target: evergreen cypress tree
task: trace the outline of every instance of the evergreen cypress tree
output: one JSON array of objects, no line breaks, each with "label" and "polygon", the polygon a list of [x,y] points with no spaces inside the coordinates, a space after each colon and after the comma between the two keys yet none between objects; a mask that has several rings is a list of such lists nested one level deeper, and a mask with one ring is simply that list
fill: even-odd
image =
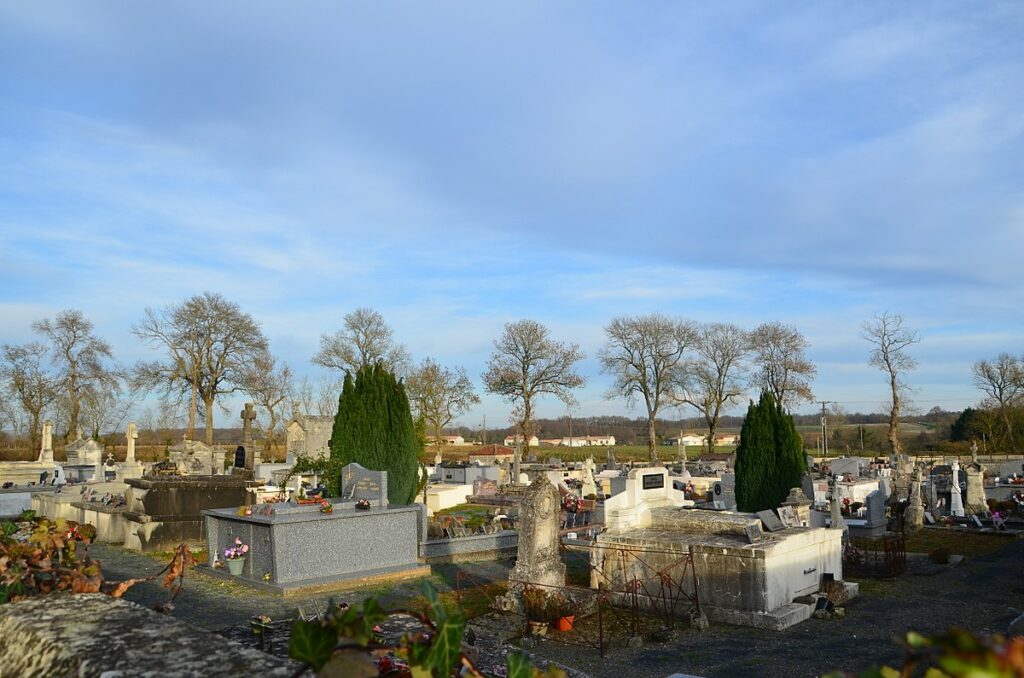
[{"label": "evergreen cypress tree", "polygon": [[331,447],[331,459],[341,465],[355,462],[369,469],[388,472],[388,494],[390,503],[406,504],[411,502],[418,483],[418,456],[420,448],[404,387],[380,362],[373,366],[365,366],[358,371],[354,380],[347,374],[339,402],[338,412],[334,423]]},{"label": "evergreen cypress tree", "polygon": [[753,512],[778,507],[787,496],[790,489],[800,485],[801,475],[806,469],[806,460],[803,453],[802,442],[791,416],[785,413],[769,392],[762,392],[758,403],[751,402],[744,420],[735,464],[737,507],[740,511]]}]

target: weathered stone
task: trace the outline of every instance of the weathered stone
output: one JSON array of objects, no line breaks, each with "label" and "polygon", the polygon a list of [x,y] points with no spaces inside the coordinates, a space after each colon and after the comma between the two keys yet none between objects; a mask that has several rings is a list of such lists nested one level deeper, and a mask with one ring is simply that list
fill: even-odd
[{"label": "weathered stone", "polygon": [[42,463],[51,463],[54,461],[52,444],[52,423],[49,421],[44,421],[42,429],[42,441],[40,453],[38,461]]},{"label": "weathered stone", "polygon": [[40,596],[0,607],[0,674],[7,676],[71,676],[86,678],[121,675],[148,678],[171,676],[236,676],[240,675],[291,676],[299,667],[297,663],[276,657],[195,628],[132,603],[100,594]]},{"label": "weathered stone", "polygon": [[504,610],[519,610],[521,606],[521,593],[525,586],[538,586],[548,594],[565,586],[566,568],[561,560],[559,526],[560,500],[558,491],[544,475],[538,475],[523,495],[520,507],[518,552],[516,564],[509,575],[509,592],[495,603]]}]

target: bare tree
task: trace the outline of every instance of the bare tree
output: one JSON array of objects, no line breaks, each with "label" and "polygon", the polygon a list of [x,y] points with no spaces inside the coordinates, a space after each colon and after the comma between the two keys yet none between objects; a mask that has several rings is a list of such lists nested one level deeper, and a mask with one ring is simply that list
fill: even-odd
[{"label": "bare tree", "polygon": [[82,396],[80,418],[94,439],[98,439],[101,434],[121,429],[138,399],[139,394],[129,389],[123,389],[119,383],[113,388],[106,388],[94,391],[90,390]]},{"label": "bare tree", "polygon": [[746,371],[744,361],[750,350],[749,334],[736,325],[723,323],[710,323],[701,326],[697,332],[694,345],[696,358],[687,373],[679,396],[675,397],[676,403],[689,405],[695,408],[704,418],[708,428],[707,444],[709,453],[714,453],[716,431],[723,411],[736,401],[746,390],[744,386]]},{"label": "bare tree", "polygon": [[267,349],[267,343],[257,322],[233,303],[218,294],[207,292],[187,299],[180,304],[159,310],[147,309],[143,320],[132,329],[141,340],[167,350],[167,360],[140,364],[136,369],[136,383],[163,390],[166,396],[179,396],[185,392],[189,393],[188,436],[193,438],[200,401],[205,418],[206,444],[213,445],[213,416],[216,399],[220,395],[240,390],[245,369]]},{"label": "bare tree", "polygon": [[406,390],[417,416],[421,416],[433,434],[435,443],[439,448],[442,444],[443,430],[456,418],[467,412],[472,406],[481,402],[462,366],[451,369],[442,367],[427,357],[405,380]]},{"label": "bare tree", "polygon": [[255,356],[242,375],[242,390],[251,398],[254,405],[264,411],[267,417],[267,424],[263,448],[269,453],[275,440],[278,422],[286,417],[287,402],[293,393],[293,380],[290,368],[285,364],[278,367],[276,358],[268,352],[263,352]]},{"label": "bare tree", "polygon": [[339,398],[343,385],[343,378],[333,375],[320,375],[315,381],[306,376],[299,383],[296,390],[295,397],[304,413],[312,415],[335,417],[338,409]]},{"label": "bare tree", "polygon": [[404,345],[395,343],[392,331],[380,313],[372,309],[363,307],[345,315],[343,328],[332,335],[321,335],[321,350],[313,356],[312,362],[328,368],[356,374],[360,368],[382,362],[388,370],[397,375],[403,375],[411,361]]},{"label": "bare tree", "polygon": [[898,435],[899,419],[902,399],[907,388],[904,378],[905,373],[915,368],[918,363],[906,352],[910,346],[919,342],[918,334],[904,325],[905,320],[901,314],[895,314],[885,311],[875,316],[873,320],[864,322],[862,326],[862,336],[873,346],[868,364],[884,372],[888,376],[891,394],[888,439],[892,454],[899,454],[902,450]]},{"label": "bare tree", "polygon": [[672,319],[660,314],[615,318],[605,329],[607,340],[599,355],[603,370],[614,378],[613,385],[606,394],[606,398],[624,397],[631,408],[639,398],[643,400],[647,414],[648,446],[650,460],[657,460],[655,422],[662,404],[680,395],[678,389],[685,381],[686,366],[685,353],[693,344],[697,333],[694,325],[690,322]]},{"label": "bare tree", "polygon": [[38,341],[19,346],[4,345],[2,349],[2,363],[0,363],[0,379],[9,397],[26,416],[30,451],[37,451],[43,415],[58,397],[57,388],[57,381],[45,368],[49,349]]},{"label": "bare tree", "polygon": [[495,348],[489,360],[483,379],[487,391],[500,396],[514,406],[513,419],[523,438],[527,453],[533,427],[534,402],[537,397],[547,394],[554,395],[568,405],[575,401],[571,391],[584,385],[585,379],[574,371],[574,364],[585,357],[578,345],[556,342],[549,337],[549,330],[543,325],[530,319],[505,324],[503,336],[494,342]]},{"label": "bare tree", "polygon": [[79,429],[79,419],[83,398],[90,398],[97,402],[104,397],[101,392],[118,388],[120,375],[117,369],[106,361],[114,360],[109,343],[93,335],[94,325],[80,310],[69,309],[59,312],[54,320],[47,319],[34,322],[32,326],[34,331],[44,336],[49,341],[52,361],[60,371],[58,378],[64,388],[68,403],[68,435],[76,436]]},{"label": "bare tree", "polygon": [[1007,353],[1001,353],[992,360],[981,360],[973,364],[972,373],[975,386],[985,394],[992,407],[997,411],[999,418],[1005,429],[1006,441],[1011,451],[1017,450],[1010,411],[1024,398],[1024,368],[1018,358]]},{"label": "bare tree", "polygon": [[771,392],[777,402],[790,409],[801,401],[813,401],[814,397],[809,383],[816,376],[816,367],[807,359],[805,352],[809,345],[805,338],[796,328],[777,322],[760,324],[751,334],[750,338],[754,365],[757,369],[753,381],[755,387]]}]

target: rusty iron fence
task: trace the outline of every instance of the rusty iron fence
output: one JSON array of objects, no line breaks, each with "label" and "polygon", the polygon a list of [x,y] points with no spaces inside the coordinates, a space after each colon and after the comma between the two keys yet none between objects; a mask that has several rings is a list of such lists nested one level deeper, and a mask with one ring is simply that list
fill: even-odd
[{"label": "rusty iron fence", "polygon": [[843,571],[845,575],[857,577],[871,577],[888,578],[897,576],[906,572],[906,542],[901,535],[888,535],[880,539],[851,539],[843,554]]},{"label": "rusty iron fence", "polygon": [[[563,544],[561,549],[562,561],[568,566],[565,586],[514,580],[507,582],[513,592],[531,588],[563,596],[576,614],[571,626],[562,630],[548,629],[547,636],[556,642],[592,648],[604,656],[609,648],[625,645],[629,638],[650,635],[674,628],[680,621],[700,612],[696,572],[693,565],[692,553],[618,545],[598,546],[588,543]],[[496,611],[473,620],[479,627],[501,633],[518,628],[518,635],[529,633],[529,621],[523,613]],[[461,570],[456,575],[456,598],[460,607],[472,597],[477,601],[494,582],[482,583]],[[616,576],[609,576],[609,563]]]}]

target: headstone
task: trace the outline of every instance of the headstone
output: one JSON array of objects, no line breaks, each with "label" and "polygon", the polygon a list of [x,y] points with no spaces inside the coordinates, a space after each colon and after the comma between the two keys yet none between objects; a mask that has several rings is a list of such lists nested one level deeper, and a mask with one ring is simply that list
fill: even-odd
[{"label": "headstone", "polygon": [[914,533],[923,528],[923,519],[924,509],[921,494],[921,468],[915,465],[911,475],[909,490],[910,494],[907,506],[904,512],[904,529]]},{"label": "headstone", "polygon": [[720,492],[713,499],[723,501],[727,510],[736,510],[737,506],[736,502],[735,487],[735,475],[730,473],[723,473],[716,485],[716,493],[720,487]]},{"label": "headstone", "polygon": [[985,514],[988,509],[986,498],[986,494],[983,481],[985,467],[976,461],[964,466],[964,472],[966,476],[966,495],[964,503],[966,511],[975,514]]},{"label": "headstone", "polygon": [[786,527],[776,514],[770,510],[765,510],[761,511],[758,511],[757,514],[764,526],[769,532],[776,532],[786,529]]},{"label": "headstone", "polygon": [[51,463],[54,461],[52,443],[52,423],[49,421],[44,421],[42,428],[42,437],[40,454],[38,460],[40,463]]},{"label": "headstone", "polygon": [[135,447],[138,436],[136,425],[133,421],[128,424],[126,436],[127,443],[126,462],[129,463],[136,463]]},{"label": "headstone", "polygon": [[936,521],[932,513],[928,511],[924,511],[924,517],[927,523],[931,525],[936,524]]},{"label": "headstone", "polygon": [[954,459],[951,465],[951,472],[952,478],[950,488],[950,515],[957,517],[964,517],[965,513],[959,481],[959,464],[957,459]]},{"label": "headstone", "polygon": [[778,513],[779,519],[784,527],[788,528],[793,527],[801,527],[802,525],[800,520],[797,516],[796,512],[793,507],[787,506],[781,506],[777,509]]},{"label": "headstone", "polygon": [[886,522],[886,517],[885,506],[886,502],[884,493],[879,489],[868,494],[865,500],[866,508],[866,522],[867,526],[872,527]]},{"label": "headstone", "polygon": [[836,485],[836,476],[831,476],[829,481],[830,493],[830,529],[845,529],[845,523],[841,513],[840,502]]},{"label": "headstone", "polygon": [[497,484],[494,480],[479,478],[473,481],[473,494],[480,496],[491,496],[497,494]]},{"label": "headstone", "polygon": [[252,402],[246,402],[244,408],[240,415],[243,421],[243,445],[245,453],[244,464],[244,468],[248,470],[253,470],[259,461],[257,457],[256,448],[252,435],[252,422],[256,419],[256,414]]},{"label": "headstone", "polygon": [[506,600],[513,603],[513,607],[519,607],[519,596],[524,586],[533,585],[542,587],[546,594],[565,586],[566,568],[561,559],[559,530],[560,504],[558,489],[547,479],[546,474],[539,474],[525,491],[520,507],[518,552],[516,564],[509,576],[510,587]]},{"label": "headstone", "polygon": [[581,493],[583,497],[588,497],[592,495],[596,496],[598,492],[596,481],[594,475],[596,465],[592,457],[588,457],[584,462],[583,467],[583,475]]},{"label": "headstone", "polygon": [[814,486],[814,480],[810,473],[805,472],[801,477],[801,489],[806,497],[813,502],[815,497]]},{"label": "headstone", "polygon": [[381,471],[375,471],[367,469],[356,463],[351,463],[342,468],[342,494],[343,498],[356,501],[361,500],[367,500],[378,506],[388,506],[387,472]]}]

